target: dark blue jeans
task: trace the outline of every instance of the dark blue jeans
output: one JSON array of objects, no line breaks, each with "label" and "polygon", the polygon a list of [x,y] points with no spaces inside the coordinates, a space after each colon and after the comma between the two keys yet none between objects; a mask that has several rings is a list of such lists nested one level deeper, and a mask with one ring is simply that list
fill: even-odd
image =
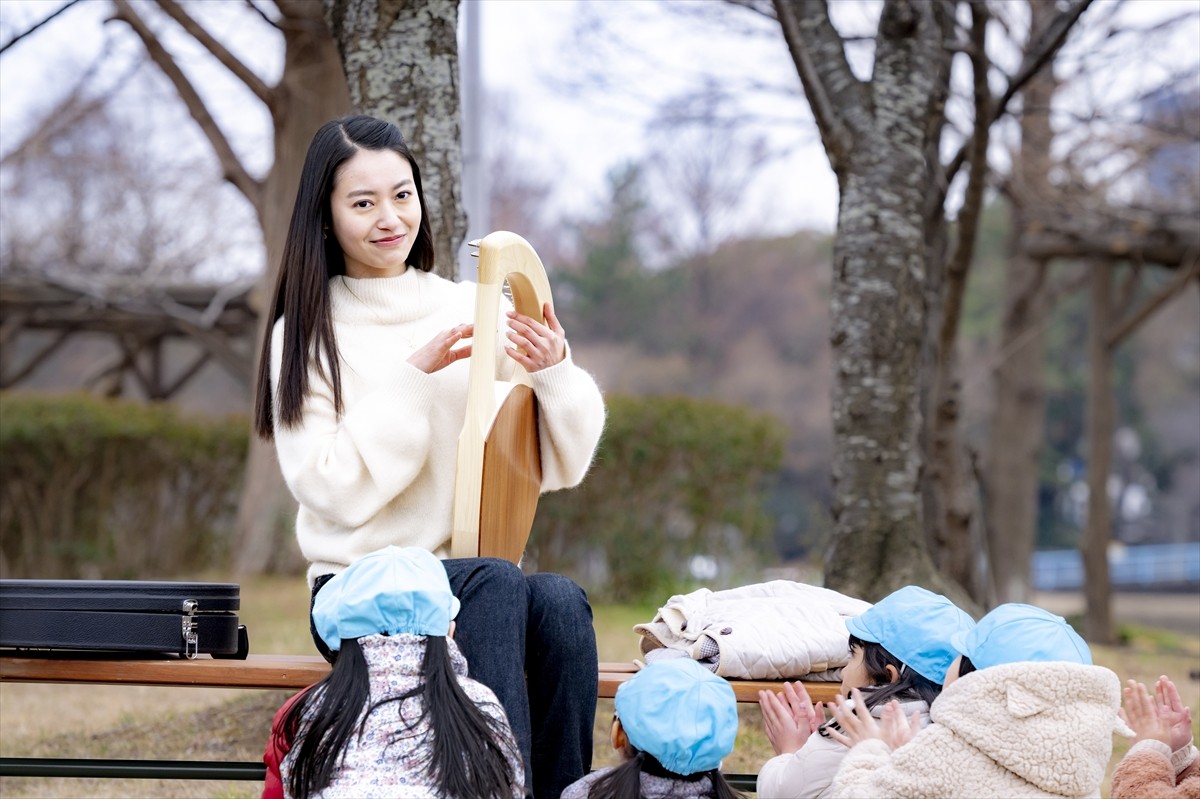
[{"label": "dark blue jeans", "polygon": [[[591,770],[593,729],[598,690],[597,654],[591,609],[584,591],[568,578],[553,574],[524,575],[516,565],[502,559],[473,558],[443,560],[453,592],[461,601],[454,638],[468,662],[470,676],[492,689],[504,707],[525,762],[527,791],[539,799],[557,799],[564,788]],[[313,637],[319,651],[330,661],[331,655],[313,629]],[[314,585],[313,598],[328,578],[321,576]]]}]

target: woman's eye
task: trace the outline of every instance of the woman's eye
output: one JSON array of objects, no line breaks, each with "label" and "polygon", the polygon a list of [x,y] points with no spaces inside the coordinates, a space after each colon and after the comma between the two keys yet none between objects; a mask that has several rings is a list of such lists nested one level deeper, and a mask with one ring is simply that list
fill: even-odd
[{"label": "woman's eye", "polygon": [[370,202],[366,200],[360,200],[355,202],[353,207],[358,208],[366,208],[370,206]]},{"label": "woman's eye", "polygon": [[397,194],[397,198],[403,200],[407,199],[411,194],[410,192],[406,191],[402,191]]}]

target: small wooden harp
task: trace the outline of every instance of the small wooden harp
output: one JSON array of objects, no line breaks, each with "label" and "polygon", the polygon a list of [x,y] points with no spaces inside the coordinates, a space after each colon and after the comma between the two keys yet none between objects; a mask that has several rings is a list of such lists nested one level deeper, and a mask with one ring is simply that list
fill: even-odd
[{"label": "small wooden harp", "polygon": [[479,241],[478,284],[466,416],[458,444],[451,551],[451,557],[500,557],[519,564],[533,523],[542,480],[538,431],[538,408],[527,372],[517,363],[511,379],[502,380],[497,377],[496,335],[503,284],[508,283],[516,311],[544,323],[543,305],[551,300],[550,286],[543,265],[533,248],[520,235],[498,230]]}]

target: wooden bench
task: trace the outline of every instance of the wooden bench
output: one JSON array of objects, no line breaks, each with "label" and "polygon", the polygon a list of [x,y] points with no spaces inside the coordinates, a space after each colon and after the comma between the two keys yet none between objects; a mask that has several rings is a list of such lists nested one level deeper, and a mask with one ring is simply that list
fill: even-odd
[{"label": "wooden bench", "polygon": [[[318,681],[328,673],[330,667],[320,656],[276,655],[251,655],[245,660],[215,659],[204,655],[192,660],[173,657],[131,659],[126,656],[103,657],[92,653],[66,654],[52,658],[40,657],[34,652],[8,653],[0,656],[0,681],[15,683],[64,683],[300,690]],[[260,762],[122,760],[0,757],[0,776],[255,780],[263,780],[266,767]],[[633,662],[600,662],[599,667],[599,697],[613,698],[619,685],[636,674],[637,666]],[[757,703],[759,690],[780,690],[781,683],[774,681],[729,680],[738,702]],[[814,701],[831,701],[841,686],[835,682],[805,682],[805,686]],[[754,790],[755,775],[728,775],[735,788]]]}]

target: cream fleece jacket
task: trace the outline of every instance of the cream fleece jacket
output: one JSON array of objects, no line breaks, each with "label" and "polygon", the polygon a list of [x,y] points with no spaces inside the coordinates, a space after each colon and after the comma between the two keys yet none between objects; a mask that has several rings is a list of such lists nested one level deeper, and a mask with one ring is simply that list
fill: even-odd
[{"label": "cream fleece jacket", "polygon": [[1097,797],[1111,755],[1113,730],[1124,727],[1117,715],[1121,696],[1119,678],[1106,668],[1070,663],[1012,663],[983,669],[956,680],[942,692],[931,708],[931,725],[893,753],[881,740],[866,740],[849,751],[835,777],[831,796],[837,799],[944,797],[1015,799],[1058,797]]},{"label": "cream fleece jacket", "polygon": [[[281,427],[276,413],[275,439],[282,475],[299,504],[295,535],[309,564],[308,579],[341,570],[355,558],[388,545],[418,546],[445,558],[449,554],[457,444],[465,414],[469,366],[465,359],[428,375],[405,361],[439,332],[474,320],[475,283],[453,283],[433,274],[410,269],[398,277],[362,279],[336,277],[330,281],[330,299],[340,363],[343,414],[335,413],[331,386],[314,367],[309,370],[310,387],[299,426]],[[530,375],[539,405],[543,491],[573,486],[584,478],[602,431],[605,416],[602,395],[591,375],[574,365],[569,353],[563,362]],[[276,396],[282,357],[283,319],[275,324],[272,345],[272,388]],[[502,330],[496,331],[499,366],[510,371],[514,362],[504,353],[506,320],[501,314]]]},{"label": "cream fleece jacket", "polygon": [[[765,799],[822,799],[829,796],[834,777],[841,763],[849,751],[845,745],[814,732],[797,752],[778,755],[764,763],[757,777],[757,794]],[[910,718],[914,712],[920,712],[922,727],[929,725],[929,707],[923,700],[901,701],[901,708],[906,718]],[[872,707],[871,715],[879,719],[887,702]]]}]

